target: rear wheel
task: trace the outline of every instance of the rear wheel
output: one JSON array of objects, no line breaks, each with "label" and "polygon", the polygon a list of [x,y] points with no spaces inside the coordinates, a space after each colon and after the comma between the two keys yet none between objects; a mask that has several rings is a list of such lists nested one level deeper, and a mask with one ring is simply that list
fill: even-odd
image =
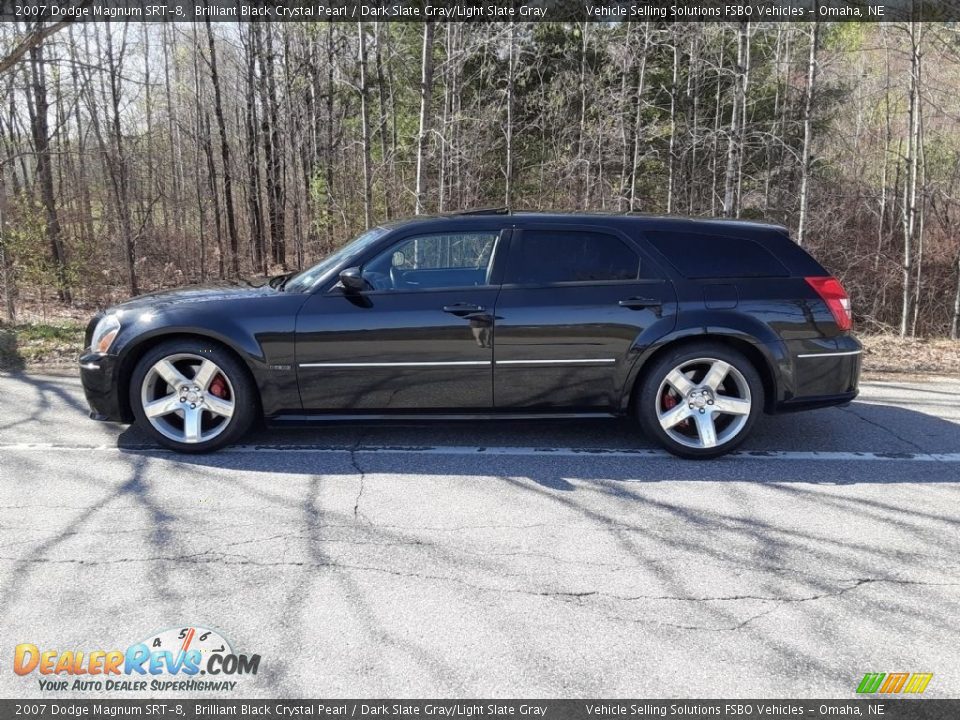
[{"label": "rear wheel", "polygon": [[179,452],[194,453],[213,451],[237,440],[248,430],[257,413],[255,388],[246,370],[233,354],[218,344],[189,339],[167,341],[146,353],[134,371],[130,389],[130,402],[138,424],[161,445]]},{"label": "rear wheel", "polygon": [[753,364],[741,353],[716,343],[703,343],[695,345],[687,345],[667,354],[645,373],[639,391],[637,410],[643,429],[673,454],[687,458],[711,458],[730,452],[746,439],[764,403],[762,382]]}]

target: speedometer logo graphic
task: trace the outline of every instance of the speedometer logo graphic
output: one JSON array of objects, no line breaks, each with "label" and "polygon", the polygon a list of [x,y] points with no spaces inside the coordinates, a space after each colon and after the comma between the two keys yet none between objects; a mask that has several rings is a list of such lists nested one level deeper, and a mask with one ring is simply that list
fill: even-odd
[{"label": "speedometer logo graphic", "polygon": [[200,626],[189,626],[168,629],[155,633],[142,641],[152,652],[165,651],[171,652],[174,656],[191,651],[199,651],[204,661],[212,654],[234,655],[232,647],[228,640],[216,630]]}]

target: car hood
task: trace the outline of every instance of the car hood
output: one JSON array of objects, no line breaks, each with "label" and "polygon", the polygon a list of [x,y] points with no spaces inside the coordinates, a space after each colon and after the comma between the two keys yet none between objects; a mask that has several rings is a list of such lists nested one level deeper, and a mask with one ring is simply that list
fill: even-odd
[{"label": "car hood", "polygon": [[268,285],[258,286],[229,284],[225,283],[187,286],[178,289],[159,291],[138,296],[114,306],[111,310],[120,311],[157,310],[173,306],[217,301],[219,302],[244,299],[276,294],[278,291]]}]

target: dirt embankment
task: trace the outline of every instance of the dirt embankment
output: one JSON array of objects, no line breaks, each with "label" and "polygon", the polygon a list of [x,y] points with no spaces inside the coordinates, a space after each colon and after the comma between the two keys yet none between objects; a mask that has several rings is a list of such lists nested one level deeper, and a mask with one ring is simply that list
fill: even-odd
[{"label": "dirt embankment", "polygon": [[874,377],[881,378],[889,374],[912,375],[933,374],[960,378],[960,340],[953,340],[945,338],[902,338],[891,335],[868,335],[859,337],[864,346],[863,365],[864,374],[868,378]]}]

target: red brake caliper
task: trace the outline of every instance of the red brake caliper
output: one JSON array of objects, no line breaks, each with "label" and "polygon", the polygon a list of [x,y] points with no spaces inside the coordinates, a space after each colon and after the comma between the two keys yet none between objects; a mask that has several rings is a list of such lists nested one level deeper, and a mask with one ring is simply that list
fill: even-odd
[{"label": "red brake caliper", "polygon": [[[679,400],[669,391],[662,397],[663,410],[670,410],[678,404]],[[688,426],[690,420],[686,419],[677,423],[677,427],[681,427],[684,428]]]},{"label": "red brake caliper", "polygon": [[218,374],[211,382],[209,388],[209,392],[216,397],[223,399],[228,399],[229,392],[228,387],[222,374]]}]

